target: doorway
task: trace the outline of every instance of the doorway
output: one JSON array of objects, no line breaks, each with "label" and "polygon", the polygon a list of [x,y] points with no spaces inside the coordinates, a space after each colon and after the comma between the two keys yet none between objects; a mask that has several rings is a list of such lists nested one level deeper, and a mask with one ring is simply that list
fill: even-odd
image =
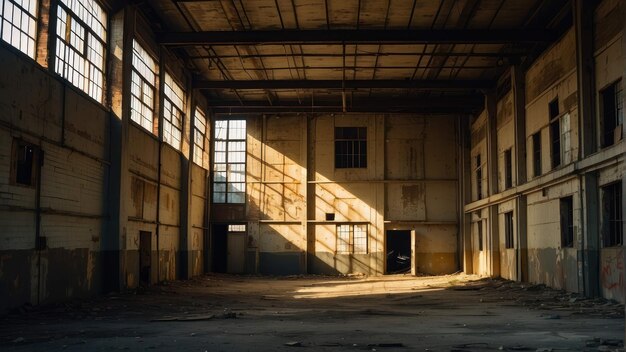
[{"label": "doorway", "polygon": [[152,233],[145,231],[140,231],[139,251],[140,281],[140,285],[149,285],[151,280],[151,262],[152,246],[151,242],[152,238]]},{"label": "doorway", "polygon": [[409,272],[411,269],[411,230],[388,230],[385,235],[386,251],[386,274],[395,274]]},{"label": "doorway", "polygon": [[212,268],[212,272],[221,273],[226,273],[227,267],[227,244],[228,224],[213,224],[211,231],[211,248]]}]

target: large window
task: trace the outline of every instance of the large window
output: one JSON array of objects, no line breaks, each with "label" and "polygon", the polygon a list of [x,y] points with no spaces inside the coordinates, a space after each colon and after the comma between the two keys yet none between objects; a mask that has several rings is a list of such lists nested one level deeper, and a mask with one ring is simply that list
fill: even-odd
[{"label": "large window", "polygon": [[216,120],[215,126],[214,162],[213,169],[213,203],[245,203],[245,198],[246,186],[245,182],[246,156],[246,120]]},{"label": "large window", "polygon": [[131,119],[149,131],[155,133],[154,116],[154,107],[156,76],[156,63],[148,53],[141,47],[137,41],[133,40],[133,52],[131,82]]},{"label": "large window", "polygon": [[194,134],[193,138],[194,144],[193,158],[194,162],[200,166],[204,166],[205,145],[206,135],[206,117],[202,111],[197,107],[194,114],[194,126]]},{"label": "large window", "polygon": [[104,77],[106,34],[106,12],[93,0],[60,0],[57,11],[56,46],[56,53],[55,68],[56,72],[77,87],[99,102],[103,102],[104,96]]},{"label": "large window", "polygon": [[367,168],[367,128],[363,127],[335,127],[335,168]]},{"label": "large window", "polygon": [[623,238],[622,199],[623,195],[621,182],[617,182],[612,184],[602,187],[602,234],[604,247],[612,247],[621,246],[623,243]]},{"label": "large window", "polygon": [[560,219],[561,241],[561,247],[565,248],[568,247],[573,247],[574,241],[574,235],[573,212],[573,199],[570,195],[569,197],[561,198],[560,201]]},{"label": "large window", "polygon": [[32,58],[35,58],[35,46],[38,0],[2,0],[0,3],[0,37],[6,42],[18,49]]},{"label": "large window", "polygon": [[602,130],[602,147],[606,147],[612,145],[622,138],[621,132],[622,128],[624,111],[623,107],[622,90],[622,81],[619,80],[600,92],[601,96]]},{"label": "large window", "polygon": [[344,224],[340,225],[337,225],[337,253],[350,254],[367,254],[367,225],[363,224],[352,225],[350,224]]},{"label": "large window", "polygon": [[511,211],[504,214],[504,219],[505,241],[505,248],[509,249],[514,248],[514,244],[513,217],[513,212]]},{"label": "large window", "polygon": [[183,121],[184,93],[182,89],[166,71],[164,81],[163,104],[163,140],[178,150],[181,148],[181,140]]}]

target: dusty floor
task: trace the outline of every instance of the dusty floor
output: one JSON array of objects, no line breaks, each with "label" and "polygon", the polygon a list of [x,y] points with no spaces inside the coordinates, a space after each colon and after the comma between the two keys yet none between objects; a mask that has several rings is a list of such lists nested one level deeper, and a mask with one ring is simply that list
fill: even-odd
[{"label": "dusty floor", "polygon": [[304,277],[278,278],[211,275],[193,280],[156,286],[141,292],[110,296],[16,313],[0,318],[0,351],[107,351],[111,350],[237,351],[303,350],[318,351],[360,350],[377,351],[483,351],[496,350],[559,351],[620,351],[624,332],[624,307],[610,302],[586,299],[541,287],[460,275],[432,277],[391,276],[366,278]]}]

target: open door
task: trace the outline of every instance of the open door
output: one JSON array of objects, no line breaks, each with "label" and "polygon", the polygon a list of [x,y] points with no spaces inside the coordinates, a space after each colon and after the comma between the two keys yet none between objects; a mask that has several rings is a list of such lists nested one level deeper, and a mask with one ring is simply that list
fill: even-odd
[{"label": "open door", "polygon": [[386,274],[394,274],[410,272],[412,259],[411,258],[411,230],[388,230],[385,237],[386,249]]},{"label": "open door", "polygon": [[151,265],[152,257],[151,259],[152,249],[152,233],[145,231],[140,231],[139,255],[140,275],[140,284],[145,286],[150,284],[151,280]]},{"label": "open door", "polygon": [[245,225],[228,225],[227,246],[227,272],[235,274],[243,273],[245,269],[245,261],[246,239]]},{"label": "open door", "polygon": [[221,273],[226,273],[227,267],[227,243],[228,225],[224,224],[213,224],[211,231],[211,248],[212,268],[212,272]]}]

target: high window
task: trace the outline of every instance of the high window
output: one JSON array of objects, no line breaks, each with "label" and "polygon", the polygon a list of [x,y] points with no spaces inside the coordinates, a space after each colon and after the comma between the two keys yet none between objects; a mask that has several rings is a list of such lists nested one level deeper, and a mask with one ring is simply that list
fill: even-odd
[{"label": "high window", "polygon": [[131,79],[131,120],[137,123],[150,132],[155,133],[154,114],[156,75],[156,63],[152,57],[146,52],[136,40],[133,40],[133,53]]},{"label": "high window", "polygon": [[245,183],[246,155],[246,120],[216,120],[215,125],[214,160],[213,173],[213,203],[245,203],[245,197],[246,187]]},{"label": "high window", "polygon": [[352,225],[350,224],[343,224],[341,225],[337,225],[337,253],[342,253],[346,254],[350,253],[355,254],[363,254],[367,253],[367,225],[363,224]]},{"label": "high window", "polygon": [[475,157],[475,163],[476,163],[475,167],[476,189],[477,199],[482,199],[483,197],[482,182],[483,182],[482,173],[482,165],[481,156],[480,154]]},{"label": "high window", "polygon": [[504,219],[505,241],[505,248],[510,249],[510,248],[514,248],[513,221],[513,212],[511,211],[504,214]]},{"label": "high window", "polygon": [[542,171],[541,162],[541,133],[540,131],[532,135],[532,143],[533,165],[533,174],[535,177],[540,176]]},{"label": "high window", "polygon": [[568,247],[573,247],[574,241],[574,235],[573,212],[573,199],[570,195],[569,197],[561,198],[560,201],[560,219],[561,241],[561,247],[565,248]]},{"label": "high window", "polygon": [[622,88],[622,81],[619,80],[600,92],[601,98],[601,112],[602,116],[601,120],[602,134],[602,147],[608,147],[619,141],[622,137],[621,133],[622,129],[624,111],[623,107]]},{"label": "high window", "polygon": [[178,150],[181,148],[181,139],[183,123],[184,93],[182,89],[166,71],[164,80],[163,103],[163,140]]},{"label": "high window", "polygon": [[513,150],[509,149],[504,152],[504,163],[505,185],[505,189],[508,189],[512,187],[512,151]]},{"label": "high window", "polygon": [[555,168],[561,164],[561,129],[559,117],[559,105],[558,98],[549,103],[549,108],[550,128],[551,150],[551,159],[552,167]]},{"label": "high window", "polygon": [[0,37],[6,42],[18,49],[32,58],[35,58],[35,46],[38,0],[3,0],[0,4]]},{"label": "high window", "polygon": [[622,205],[622,186],[620,181],[612,184],[602,187],[602,234],[604,247],[611,247],[620,246],[623,244]]},{"label": "high window", "polygon": [[335,168],[367,168],[367,128],[363,127],[335,127]]},{"label": "high window", "polygon": [[57,11],[56,50],[55,71],[75,86],[80,89],[99,102],[103,103],[106,35],[106,27],[107,21],[105,12],[95,0],[60,0]]},{"label": "high window", "polygon": [[197,107],[194,114],[194,137],[193,135],[194,147],[193,158],[194,162],[200,166],[204,166],[204,156],[206,152],[205,150],[206,130],[206,117],[202,111]]}]

